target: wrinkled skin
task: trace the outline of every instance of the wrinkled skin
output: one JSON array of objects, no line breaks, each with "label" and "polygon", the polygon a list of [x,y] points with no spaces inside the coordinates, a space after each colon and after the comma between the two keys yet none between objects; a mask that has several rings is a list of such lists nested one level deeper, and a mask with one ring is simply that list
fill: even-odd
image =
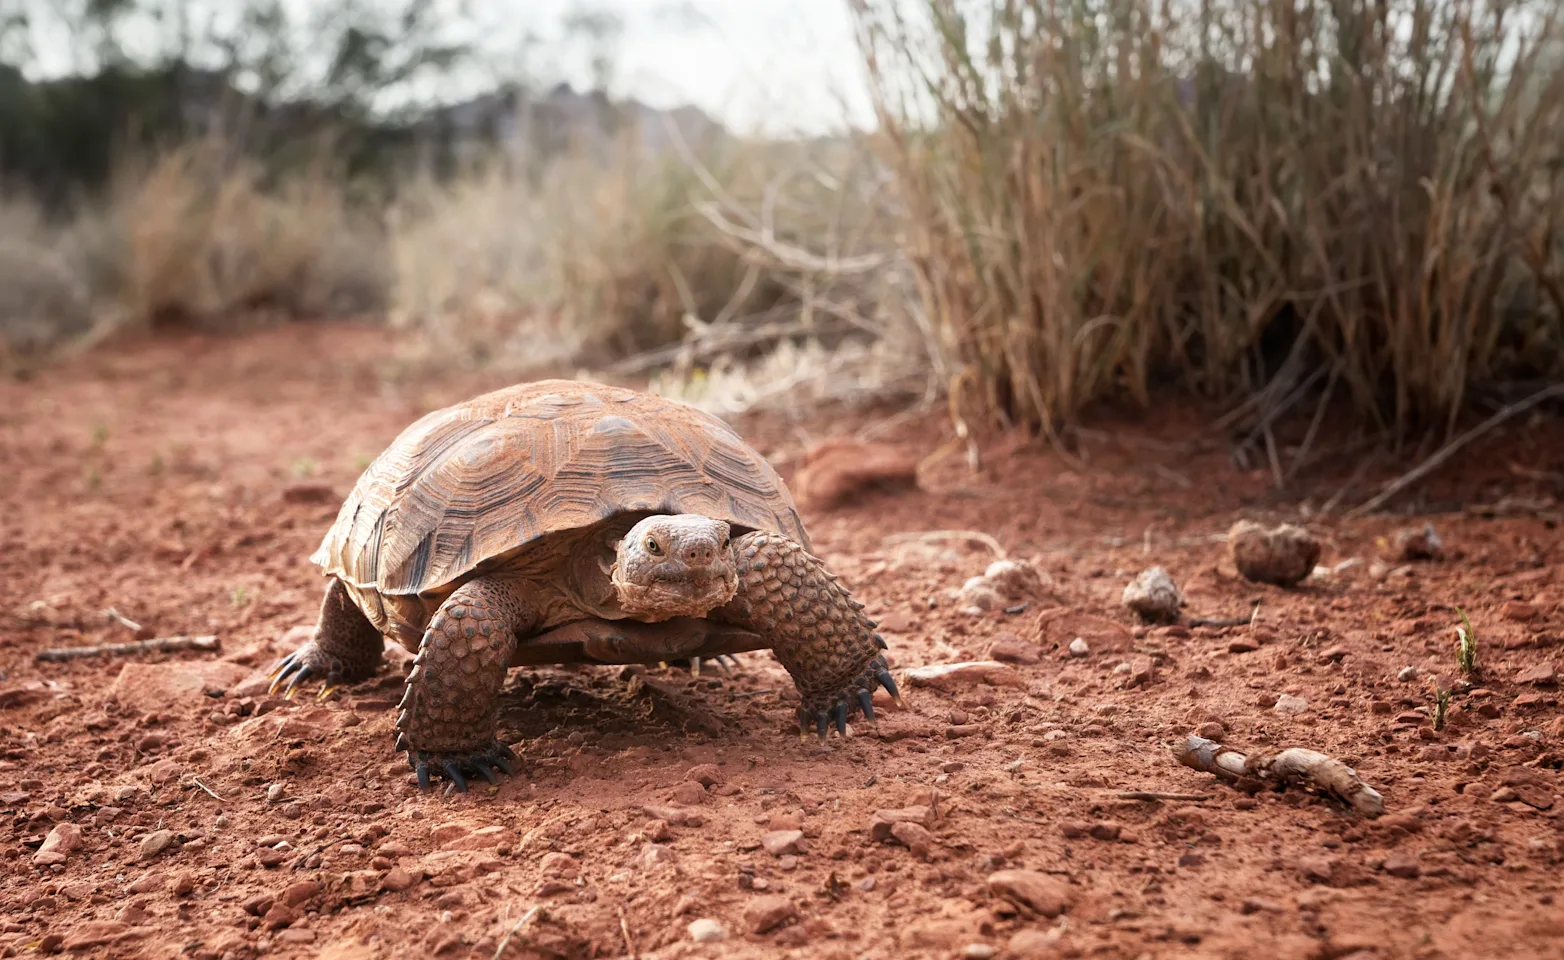
[{"label": "wrinkled skin", "polygon": [[632,618],[649,622],[657,622],[678,616],[700,617],[732,600],[738,584],[728,523],[696,515],[656,515],[638,522],[617,544],[615,562],[609,573],[621,607]]}]

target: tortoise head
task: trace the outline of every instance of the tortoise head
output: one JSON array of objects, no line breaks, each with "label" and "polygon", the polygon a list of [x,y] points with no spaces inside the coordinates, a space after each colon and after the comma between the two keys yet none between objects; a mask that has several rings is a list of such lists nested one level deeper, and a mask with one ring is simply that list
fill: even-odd
[{"label": "tortoise head", "polygon": [[615,562],[608,572],[622,610],[634,618],[655,622],[678,616],[702,616],[732,599],[737,589],[737,576],[730,543],[731,531],[726,522],[695,514],[649,516],[632,527],[615,547]]}]

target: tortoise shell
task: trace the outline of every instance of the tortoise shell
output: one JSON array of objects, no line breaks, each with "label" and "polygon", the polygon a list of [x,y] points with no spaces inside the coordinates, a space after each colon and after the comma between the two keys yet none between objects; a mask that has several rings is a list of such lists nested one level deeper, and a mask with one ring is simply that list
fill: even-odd
[{"label": "tortoise shell", "polygon": [[585,530],[625,513],[693,513],[727,521],[739,532],[761,530],[783,533],[809,549],[808,539],[790,492],[770,464],[720,419],[682,403],[654,395],[583,381],[546,380],[504,388],[428,414],[407,427],[364,471],[311,560],[360,594],[370,591],[386,598],[447,593],[483,566],[525,558],[529,548],[554,534]]}]

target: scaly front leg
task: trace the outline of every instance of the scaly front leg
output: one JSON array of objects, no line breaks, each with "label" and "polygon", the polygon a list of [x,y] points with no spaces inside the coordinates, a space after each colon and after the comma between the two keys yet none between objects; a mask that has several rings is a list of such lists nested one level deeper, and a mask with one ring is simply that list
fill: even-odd
[{"label": "scaly front leg", "polygon": [[442,605],[431,620],[410,673],[398,720],[397,749],[406,751],[421,787],[429,787],[430,770],[449,779],[456,791],[465,792],[467,775],[478,774],[494,784],[496,767],[511,775],[516,758],[509,748],[497,740],[498,696],[520,634],[530,633],[538,620],[518,581],[501,578],[479,578],[462,585]]},{"label": "scaly front leg", "polygon": [[797,715],[802,738],[812,726],[823,741],[832,725],[845,737],[849,718],[861,712],[871,722],[875,719],[871,696],[876,686],[883,686],[899,704],[900,697],[883,652],[887,647],[860,604],[823,564],[792,539],[772,532],[754,532],[735,539],[732,545],[739,587],[732,601],[711,612],[710,616],[769,636],[775,656],[791,676],[803,700]]}]

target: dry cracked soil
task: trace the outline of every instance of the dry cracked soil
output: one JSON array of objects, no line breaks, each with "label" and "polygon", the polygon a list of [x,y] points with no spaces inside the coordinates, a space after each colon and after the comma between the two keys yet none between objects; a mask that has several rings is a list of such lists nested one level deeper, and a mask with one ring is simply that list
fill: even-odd
[{"label": "dry cracked soil", "polygon": [[[747,654],[737,672],[603,667],[513,669],[505,688],[501,733],[522,758],[518,776],[459,795],[419,791],[391,733],[406,657],[393,657],[377,678],[322,700],[267,696],[264,672],[313,622],[322,581],[307,560],[361,468],[416,415],[500,384],[494,377],[400,374],[378,331],[338,324],[290,327],[237,338],[179,337],[98,353],[0,389],[0,843],[0,956],[387,958],[395,957],[1222,958],[1564,957],[1560,777],[1564,732],[1555,673],[1564,626],[1554,499],[1564,478],[1564,431],[1541,417],[1486,436],[1420,489],[1420,512],[1349,519],[1317,509],[1352,471],[1280,497],[1268,468],[1239,469],[1225,444],[1190,443],[1198,419],[1169,410],[1083,434],[1072,454],[1017,436],[980,436],[981,470],[956,451],[928,461],[916,489],[867,490],[804,509],[817,551],[880,620],[907,705],[824,745],[796,737],[785,675],[768,654]],[[1308,789],[1236,788],[1174,761],[1172,749],[1196,731],[1246,751],[1306,746],[1346,761],[1385,797],[1386,815],[1369,820]],[[735,424],[791,478],[807,442],[873,425],[881,455],[928,458],[952,435],[944,417],[865,408],[806,418],[744,417]],[[1301,521],[1322,539],[1324,574],[1287,589],[1238,577],[1221,536],[1238,518]],[[1141,625],[1119,602],[1125,583],[1153,563],[1170,570],[1186,595],[1185,618],[1241,618],[1238,626]],[[995,547],[1039,570],[1040,583],[985,610],[966,609],[953,592],[995,559]],[[133,641],[138,637],[217,636],[219,649],[38,661],[41,649]],[[1437,560],[1396,560],[1395,530],[1432,521],[1446,547]],[[1461,610],[1476,629],[1479,673],[1463,678],[1454,655]],[[919,685],[910,670],[960,662],[986,662]],[[1353,496],[1395,474],[1369,464]],[[1434,730],[1435,689],[1451,691],[1443,729]]]}]

